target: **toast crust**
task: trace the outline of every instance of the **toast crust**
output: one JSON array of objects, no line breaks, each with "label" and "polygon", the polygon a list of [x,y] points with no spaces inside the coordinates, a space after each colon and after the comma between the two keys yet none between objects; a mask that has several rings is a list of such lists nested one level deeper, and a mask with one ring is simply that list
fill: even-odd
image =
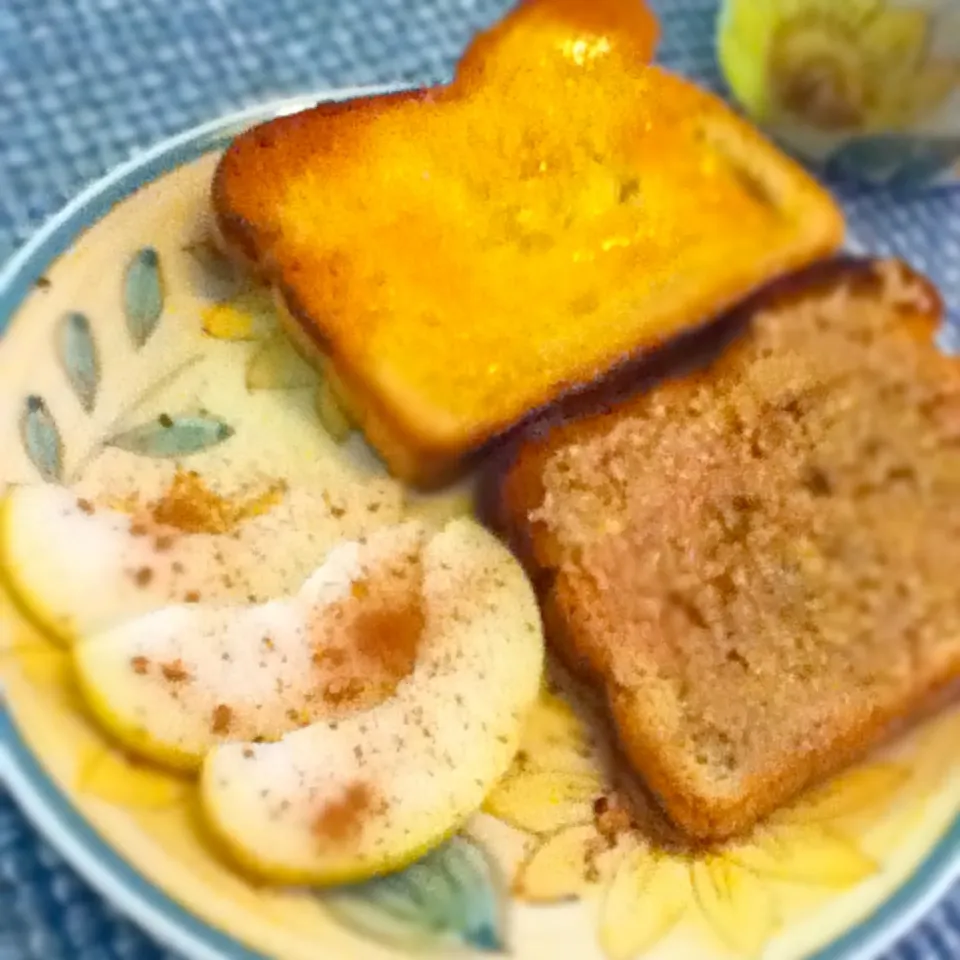
[{"label": "toast crust", "polygon": [[[659,799],[669,818],[688,835],[700,841],[717,841],[742,832],[809,785],[847,765],[917,714],[937,691],[951,686],[960,676],[960,629],[943,643],[907,651],[913,640],[886,652],[891,662],[903,659],[903,675],[887,677],[875,696],[860,696],[854,686],[839,685],[827,720],[781,749],[776,744],[726,786],[708,782],[689,748],[677,746],[677,698],[653,675],[643,680],[626,651],[630,637],[623,631],[617,641],[603,632],[604,612],[612,603],[604,588],[603,573],[571,559],[570,545],[545,518],[544,506],[557,492],[546,479],[551,461],[560,452],[585,447],[634,416],[645,417],[653,403],[682,411],[701,386],[709,390],[726,377],[737,377],[750,349],[748,336],[702,370],[664,383],[647,395],[625,401],[608,412],[577,419],[519,443],[487,480],[486,507],[492,523],[504,532],[527,567],[540,595],[549,640],[570,668],[605,693],[613,724],[627,759]],[[918,374],[940,384],[957,419],[956,434],[960,440],[960,362],[939,354],[930,344],[942,316],[942,304],[931,284],[899,265],[846,261],[820,271],[818,277],[761,296],[743,310],[759,324],[770,311],[788,311],[836,295],[865,298],[890,297],[897,328],[919,345]],[[960,484],[960,458],[947,441],[945,457],[953,458],[938,482]],[[960,623],[957,597],[941,617],[942,624]],[[682,500],[691,487],[678,473],[673,494]],[[669,641],[655,625],[647,643],[655,648]],[[699,710],[711,709],[708,696],[695,700]],[[897,304],[898,293],[890,285],[912,293]],[[684,657],[691,651],[681,636],[677,641]],[[720,696],[730,696],[735,687],[723,687]]]},{"label": "toast crust", "polygon": [[656,40],[656,21],[639,0],[528,0],[471,45],[450,85],[330,104],[268,122],[240,136],[224,154],[213,181],[213,205],[223,242],[277,288],[287,305],[292,331],[318,362],[330,361],[347,390],[355,417],[395,474],[414,484],[432,487],[452,477],[476,451],[530,414],[682,331],[699,325],[773,278],[833,252],[843,237],[842,215],[826,192],[717,98],[650,64]]}]

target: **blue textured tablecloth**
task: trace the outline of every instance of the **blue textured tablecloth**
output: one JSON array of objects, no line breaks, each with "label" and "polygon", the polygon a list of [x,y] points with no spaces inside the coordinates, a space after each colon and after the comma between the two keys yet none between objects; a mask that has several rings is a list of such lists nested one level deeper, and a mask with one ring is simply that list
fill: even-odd
[{"label": "blue textured tablecloth", "polygon": [[[475,29],[491,22],[509,5],[509,0],[135,0],[0,0],[0,261],[4,260],[37,226],[83,186],[141,148],[175,132],[242,106],[294,92],[383,81],[434,81],[448,76],[456,56]],[[0,787],[0,960],[153,960],[166,956],[88,889],[28,825]],[[855,234],[877,251],[903,254],[937,281],[956,310],[960,307],[960,190],[907,198],[841,186]],[[656,5],[664,27],[663,61],[722,90],[713,55],[715,0],[660,0]],[[898,960],[936,960],[960,957],[960,885],[941,906],[889,956]]]}]

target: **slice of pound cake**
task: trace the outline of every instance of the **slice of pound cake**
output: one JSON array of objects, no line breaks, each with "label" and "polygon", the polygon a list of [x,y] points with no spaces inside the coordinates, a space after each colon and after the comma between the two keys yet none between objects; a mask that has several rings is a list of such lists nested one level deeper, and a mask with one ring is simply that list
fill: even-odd
[{"label": "slice of pound cake", "polygon": [[713,95],[649,63],[658,31],[653,16],[639,0],[526,0],[468,48],[450,85],[325,105],[263,124],[235,139],[218,166],[211,192],[218,228],[227,247],[275,286],[283,305],[284,326],[307,357],[324,367],[332,392],[396,476],[422,487],[437,487],[465,468],[475,454],[530,414],[678,333],[700,326],[772,279],[833,253],[843,239],[843,217],[829,193]]},{"label": "slice of pound cake", "polygon": [[940,354],[932,341],[943,309],[931,285],[899,263],[844,262],[751,304],[749,332],[703,372],[668,382],[597,417],[571,422],[523,445],[498,487],[497,516],[537,578],[551,640],[574,667],[604,689],[624,752],[677,824],[695,838],[718,839],[741,831],[816,780],[859,756],[960,673],[960,360]]}]

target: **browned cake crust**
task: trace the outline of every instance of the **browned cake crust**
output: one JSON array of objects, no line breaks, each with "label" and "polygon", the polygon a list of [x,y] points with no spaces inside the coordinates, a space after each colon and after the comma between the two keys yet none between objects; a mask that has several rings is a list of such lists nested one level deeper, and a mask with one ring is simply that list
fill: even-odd
[{"label": "browned cake crust", "polygon": [[218,165],[211,193],[223,243],[275,286],[285,305],[286,327],[307,357],[332,372],[340,401],[396,476],[425,488],[440,485],[463,470],[473,456],[531,414],[685,330],[697,327],[768,281],[833,253],[843,240],[843,217],[834,200],[802,167],[775,148],[717,97],[651,64],[657,29],[652,15],[639,0],[523,0],[502,22],[472,41],[450,85],[325,105],[265,123],[237,137]]},{"label": "browned cake crust", "polygon": [[931,285],[900,263],[841,264],[799,290],[778,290],[750,305],[750,330],[705,371],[663,384],[605,414],[566,424],[524,444],[498,484],[495,520],[509,535],[537,582],[551,641],[571,666],[604,689],[624,752],[678,826],[697,839],[714,840],[742,831],[816,780],[858,757],[960,672],[960,362],[939,353],[932,342],[943,308]]}]

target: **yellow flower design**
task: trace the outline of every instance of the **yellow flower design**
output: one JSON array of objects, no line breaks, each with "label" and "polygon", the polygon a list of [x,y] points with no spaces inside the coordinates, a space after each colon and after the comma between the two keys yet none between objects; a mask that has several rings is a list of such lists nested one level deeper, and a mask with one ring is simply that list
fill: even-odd
[{"label": "yellow flower design", "polygon": [[[188,786],[186,782],[133,759],[107,745],[92,729],[94,739],[78,751],[73,784],[78,793],[123,807],[151,809],[170,806],[184,799]],[[0,663],[11,659],[34,691],[47,693],[59,709],[74,717],[85,717],[86,710],[74,681],[70,654],[40,638],[30,637],[0,652]]]},{"label": "yellow flower design", "polygon": [[246,383],[248,390],[287,390],[313,386],[317,383],[317,375],[300,356],[278,326],[276,308],[271,292],[264,288],[250,288],[242,291],[229,299],[214,302],[203,310],[201,318],[203,332],[208,336],[222,341],[254,341],[256,345],[249,356],[246,368]]},{"label": "yellow flower design", "polygon": [[257,341],[266,339],[277,329],[274,303],[271,292],[264,288],[250,288],[242,291],[229,299],[216,301],[204,308],[201,314],[202,329],[205,334],[215,339],[231,341]]},{"label": "yellow flower design", "polygon": [[[216,245],[207,238],[197,242],[188,249],[210,288],[220,292],[201,312],[202,331],[207,337],[226,342],[248,342],[252,344],[246,364],[246,386],[249,391],[314,389],[314,408],[321,425],[335,443],[344,443],[354,431],[354,424],[327,376],[321,376],[297,351],[278,323],[278,310],[282,308],[269,288],[248,283],[238,285],[233,267]],[[228,285],[223,293],[223,281]]]},{"label": "yellow flower design", "polygon": [[551,903],[599,894],[599,941],[610,960],[632,960],[658,944],[681,921],[698,924],[736,956],[756,957],[782,924],[780,883],[800,884],[826,892],[850,888],[875,873],[880,865],[859,845],[858,837],[911,774],[903,764],[878,762],[853,771],[811,793],[773,817],[749,837],[705,853],[686,849],[654,813],[649,824],[634,804],[626,805],[598,766],[596,749],[572,709],[555,695],[545,693],[526,732],[523,749],[510,774],[487,801],[486,812],[532,835],[531,845],[514,878],[514,895],[531,903]]},{"label": "yellow flower design", "polygon": [[54,692],[61,698],[65,696],[65,691],[71,688],[70,665],[69,655],[61,648],[57,647],[43,639],[31,637],[16,644],[3,652],[3,658],[14,660],[25,678],[34,686]]},{"label": "yellow flower design", "polygon": [[930,41],[936,26],[936,14],[916,6],[899,6],[880,0],[731,0],[720,38],[720,54],[724,69],[737,95],[760,120],[791,118],[826,132],[865,132],[902,129],[938,108],[960,83],[960,62],[930,55]]},{"label": "yellow flower design", "polygon": [[156,809],[170,806],[184,799],[188,787],[187,783],[148,765],[137,761],[105,745],[96,744],[85,749],[79,758],[75,783],[77,793],[126,808]]}]

